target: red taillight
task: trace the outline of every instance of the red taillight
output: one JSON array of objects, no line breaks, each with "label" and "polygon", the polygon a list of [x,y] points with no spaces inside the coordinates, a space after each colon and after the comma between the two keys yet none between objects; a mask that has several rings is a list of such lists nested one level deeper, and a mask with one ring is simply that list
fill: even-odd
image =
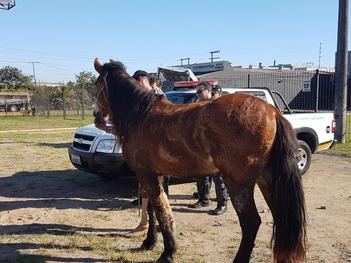
[{"label": "red taillight", "polygon": [[331,131],[332,133],[336,133],[336,122],[334,118],[332,122],[332,127]]}]

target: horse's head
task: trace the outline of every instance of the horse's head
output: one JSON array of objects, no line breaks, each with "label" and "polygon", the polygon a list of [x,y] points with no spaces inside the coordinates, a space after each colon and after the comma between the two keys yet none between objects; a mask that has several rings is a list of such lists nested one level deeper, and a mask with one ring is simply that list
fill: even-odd
[{"label": "horse's head", "polygon": [[95,69],[99,74],[95,84],[96,88],[96,99],[98,110],[98,114],[99,122],[105,117],[106,117],[111,114],[111,111],[109,106],[106,80],[106,75],[107,73],[104,67],[96,57],[94,64]]},{"label": "horse's head", "polygon": [[96,97],[98,109],[104,119],[104,117],[108,116],[113,124],[120,137],[127,137],[129,131],[140,124],[155,102],[163,99],[163,96],[158,95],[140,86],[138,82],[127,73],[124,65],[120,62],[111,60],[110,63],[101,64],[98,59],[95,59],[94,66],[99,75],[96,82],[96,86],[97,92]]},{"label": "horse's head", "polygon": [[110,60],[110,63],[105,64],[101,64],[97,57],[94,61],[94,66],[95,70],[99,73],[99,75],[95,84],[96,86],[96,97],[98,109],[103,118],[109,115],[111,116],[111,108],[109,104],[109,87],[108,83],[109,83],[108,79],[115,78],[123,74],[127,74],[124,66],[121,62]]}]

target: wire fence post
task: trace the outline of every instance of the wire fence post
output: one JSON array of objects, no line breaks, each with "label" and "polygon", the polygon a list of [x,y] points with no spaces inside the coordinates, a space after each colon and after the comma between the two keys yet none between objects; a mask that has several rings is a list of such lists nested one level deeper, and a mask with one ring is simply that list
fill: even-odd
[{"label": "wire fence post", "polygon": [[82,96],[81,98],[82,108],[82,119],[83,121],[85,117],[84,114],[85,116],[84,105],[84,86],[82,83],[82,88],[81,92]]},{"label": "wire fence post", "polygon": [[250,88],[250,74],[248,74],[247,79],[247,87]]},{"label": "wire fence post", "polygon": [[7,111],[7,97],[5,94],[4,98],[5,96],[5,112],[6,118],[8,116]]},{"label": "wire fence post", "polygon": [[45,86],[46,96],[47,100],[46,107],[47,117],[48,119],[50,115],[49,108],[49,103],[50,103],[48,86]]},{"label": "wire fence post", "polygon": [[62,86],[61,90],[62,92],[62,98],[63,114],[63,118],[66,119],[66,107],[65,92],[65,86]]}]

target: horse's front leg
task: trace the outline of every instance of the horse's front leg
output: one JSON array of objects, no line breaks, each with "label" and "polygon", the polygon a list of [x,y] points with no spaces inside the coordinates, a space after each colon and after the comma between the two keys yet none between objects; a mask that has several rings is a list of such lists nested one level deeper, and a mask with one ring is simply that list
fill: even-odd
[{"label": "horse's front leg", "polygon": [[157,236],[156,223],[156,219],[154,211],[152,206],[150,202],[148,201],[147,211],[148,213],[149,220],[149,225],[146,239],[143,242],[140,248],[144,250],[150,250],[154,248],[157,242]]},{"label": "horse's front leg", "polygon": [[[163,177],[161,176],[148,176],[142,182],[148,195],[149,201],[155,213],[157,220],[158,220],[163,237],[164,243],[164,250],[160,257],[157,261],[159,263],[170,263],[174,261],[176,251],[175,230],[175,222],[170,205],[169,204],[168,199],[163,189],[162,183]],[[146,242],[153,235],[153,231],[149,227],[148,236],[144,242]],[[148,226],[151,227],[151,225]]]}]

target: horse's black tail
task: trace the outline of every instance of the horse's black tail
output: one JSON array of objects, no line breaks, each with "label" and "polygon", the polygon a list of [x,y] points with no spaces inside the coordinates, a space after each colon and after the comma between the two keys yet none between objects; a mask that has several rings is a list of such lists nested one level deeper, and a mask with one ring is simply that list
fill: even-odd
[{"label": "horse's black tail", "polygon": [[305,257],[306,229],[306,217],[304,196],[300,173],[297,164],[297,141],[295,132],[289,122],[280,114],[277,117],[277,127],[276,136],[270,159],[270,166],[272,173],[272,185],[271,194],[274,210],[272,213],[274,218],[273,235],[272,237],[274,257],[277,262],[299,262],[304,261]]}]

